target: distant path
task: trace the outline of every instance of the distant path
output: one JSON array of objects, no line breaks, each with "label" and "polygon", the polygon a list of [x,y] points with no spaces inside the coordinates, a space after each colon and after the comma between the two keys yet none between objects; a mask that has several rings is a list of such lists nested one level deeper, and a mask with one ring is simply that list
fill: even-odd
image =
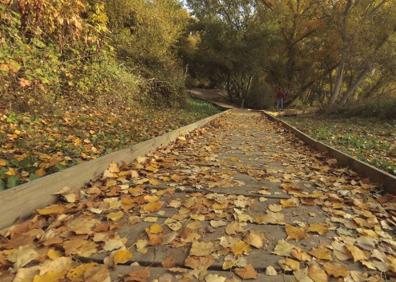
[{"label": "distant path", "polygon": [[224,90],[216,89],[201,89],[195,88],[197,89],[191,89],[187,91],[193,96],[210,102],[219,106],[223,108],[229,109],[233,109],[238,108],[238,107],[232,104],[229,100],[228,96]]},{"label": "distant path", "polygon": [[[40,215],[14,228],[0,239],[0,265],[4,276],[0,276],[0,281],[12,281],[13,277],[11,260],[20,264],[33,257],[30,266],[39,265],[40,271],[63,268],[85,278],[77,281],[111,281],[105,277],[111,277],[113,281],[218,281],[240,281],[231,279],[252,277],[252,281],[270,282],[299,281],[337,281],[334,276],[345,278],[345,281],[385,281],[384,276],[396,271],[395,262],[396,244],[393,230],[395,205],[391,198],[370,193],[378,188],[346,169],[334,167],[332,161],[306,147],[303,143],[256,112],[233,110],[171,145],[124,167],[113,166],[106,171],[103,177],[82,190],[81,198],[67,197],[57,205],[40,211]],[[22,257],[16,261],[14,253]],[[84,261],[97,264],[84,265]]]}]

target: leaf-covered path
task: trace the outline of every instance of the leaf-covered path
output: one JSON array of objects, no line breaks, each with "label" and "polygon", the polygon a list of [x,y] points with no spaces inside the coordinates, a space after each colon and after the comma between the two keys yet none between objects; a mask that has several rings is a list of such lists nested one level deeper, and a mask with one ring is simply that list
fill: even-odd
[{"label": "leaf-covered path", "polygon": [[334,161],[312,151],[296,139],[256,113],[245,111],[234,111],[214,120],[209,126],[197,130],[188,136],[179,138],[175,144],[139,159],[133,164],[120,167],[114,164],[106,171],[101,179],[94,180],[78,194],[69,193],[66,188],[60,192],[57,204],[38,210],[36,216],[3,232],[0,243],[1,281],[179,281],[237,281],[247,279],[260,281],[390,281],[396,271],[396,244],[392,230],[395,225],[395,198],[374,193],[377,187],[346,169],[335,168]]}]

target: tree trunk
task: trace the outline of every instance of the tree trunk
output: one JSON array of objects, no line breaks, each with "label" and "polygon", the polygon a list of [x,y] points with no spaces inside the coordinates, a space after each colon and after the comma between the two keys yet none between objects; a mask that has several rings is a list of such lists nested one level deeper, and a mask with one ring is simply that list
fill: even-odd
[{"label": "tree trunk", "polygon": [[346,63],[342,62],[337,72],[336,80],[334,90],[330,99],[329,106],[330,106],[329,109],[331,109],[333,107],[337,100],[341,91],[342,86],[344,77],[345,68],[345,64]]},{"label": "tree trunk", "polygon": [[354,83],[353,82],[350,88],[349,88],[347,92],[344,96],[341,102],[342,105],[345,105],[346,103],[350,98],[354,92],[355,92],[357,88],[364,79],[366,75],[370,70],[370,68],[366,68],[366,69],[362,71],[360,75],[359,75]]}]

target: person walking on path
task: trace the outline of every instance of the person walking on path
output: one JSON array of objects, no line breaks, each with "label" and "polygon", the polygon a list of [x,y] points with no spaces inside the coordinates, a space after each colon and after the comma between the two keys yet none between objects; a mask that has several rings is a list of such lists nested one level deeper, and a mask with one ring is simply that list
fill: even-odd
[{"label": "person walking on path", "polygon": [[276,95],[276,107],[277,111],[283,111],[284,107],[284,100],[286,96],[286,93],[279,87],[278,87]]}]

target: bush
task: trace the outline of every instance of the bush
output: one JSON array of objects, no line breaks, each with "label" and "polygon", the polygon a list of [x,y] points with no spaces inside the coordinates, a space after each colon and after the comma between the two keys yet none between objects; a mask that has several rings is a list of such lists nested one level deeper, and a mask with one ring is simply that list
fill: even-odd
[{"label": "bush", "polygon": [[380,98],[372,99],[365,101],[357,102],[359,103],[348,104],[344,106],[336,108],[335,110],[330,113],[330,115],[334,115],[348,117],[364,117],[369,118],[392,119],[396,119],[396,97],[382,97]]},{"label": "bush", "polygon": [[275,100],[272,88],[269,84],[264,81],[256,80],[258,81],[255,81],[249,93],[247,100],[247,106],[254,109],[268,109],[274,106]]}]

